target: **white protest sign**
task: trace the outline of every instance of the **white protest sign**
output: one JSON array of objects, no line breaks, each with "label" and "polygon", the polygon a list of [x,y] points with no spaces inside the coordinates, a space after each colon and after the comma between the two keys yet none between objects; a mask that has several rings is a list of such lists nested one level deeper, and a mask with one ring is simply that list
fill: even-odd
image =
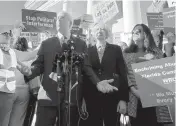
[{"label": "white protest sign", "polygon": [[174,0],[167,0],[168,4],[169,7],[173,7],[176,6],[176,1]]},{"label": "white protest sign", "polygon": [[106,1],[100,2],[97,4],[93,6],[93,14],[94,22],[99,22],[101,20],[105,23],[106,23],[112,19],[113,19],[113,17],[117,15],[119,12],[117,5],[115,0],[111,0],[113,1]]}]

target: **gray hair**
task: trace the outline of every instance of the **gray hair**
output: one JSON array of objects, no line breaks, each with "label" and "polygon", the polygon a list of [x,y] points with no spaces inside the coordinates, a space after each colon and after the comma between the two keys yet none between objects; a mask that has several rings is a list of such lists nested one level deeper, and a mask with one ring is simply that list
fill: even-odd
[{"label": "gray hair", "polygon": [[71,28],[73,24],[73,20],[71,16],[68,12],[62,11],[57,14],[57,19],[61,18],[62,17],[67,17],[70,22],[70,26]]},{"label": "gray hair", "polygon": [[94,35],[95,31],[98,27],[103,27],[104,30],[106,35],[106,40],[110,35],[110,31],[107,25],[103,23],[104,24],[100,23],[95,23],[92,28],[92,31]]}]

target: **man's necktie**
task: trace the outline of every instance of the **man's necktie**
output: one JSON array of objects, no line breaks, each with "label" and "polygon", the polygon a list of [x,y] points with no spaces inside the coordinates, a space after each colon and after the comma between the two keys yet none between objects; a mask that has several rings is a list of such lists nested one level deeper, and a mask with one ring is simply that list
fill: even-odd
[{"label": "man's necktie", "polygon": [[101,63],[104,52],[104,47],[103,46],[99,46],[98,49],[98,54],[100,62]]}]

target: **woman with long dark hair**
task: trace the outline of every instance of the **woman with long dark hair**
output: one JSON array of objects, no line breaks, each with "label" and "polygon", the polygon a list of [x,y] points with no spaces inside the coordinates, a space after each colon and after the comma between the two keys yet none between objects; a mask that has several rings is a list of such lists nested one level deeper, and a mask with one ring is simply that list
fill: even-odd
[{"label": "woman with long dark hair", "polygon": [[[22,126],[22,124],[23,122],[23,126],[27,126],[31,126],[32,121],[35,109],[35,107],[37,99],[37,92],[39,91],[35,91],[35,94],[31,88],[30,83],[26,83],[24,79],[24,75],[18,70],[16,70],[17,89],[17,90],[16,94],[20,96],[22,97],[20,100],[20,97],[15,101],[21,101],[16,103],[20,103],[21,104],[15,104],[16,108],[19,108],[22,103],[25,102],[26,104],[24,106],[25,109],[21,109],[21,112],[22,110],[24,114],[23,120],[21,124],[20,125]],[[23,37],[18,37],[17,41],[14,44],[14,49],[15,49],[22,52],[28,52],[28,48],[29,50],[27,39]],[[30,82],[33,83],[36,85],[38,85],[39,80],[38,82],[37,78],[35,78]],[[13,120],[14,122],[18,113],[17,110],[19,111],[19,109],[16,109],[13,115],[14,119]],[[23,63],[30,65],[32,61],[33,60],[28,60],[30,61],[26,61]],[[13,121],[12,123],[14,123]]]},{"label": "woman with long dark hair", "polygon": [[136,83],[135,79],[131,66],[131,64],[136,63],[143,62],[151,60],[158,59],[163,57],[163,54],[160,49],[157,48],[150,30],[146,25],[142,24],[138,24],[133,28],[132,33],[132,37],[130,46],[126,49],[125,50],[125,57],[128,69],[128,74],[129,86],[131,90],[130,95],[130,101],[128,104],[128,115],[133,118],[131,120],[132,126],[161,126],[166,122],[171,122],[171,118],[168,107],[166,106],[155,107],[143,108],[140,100],[140,96],[138,92],[138,87]]}]

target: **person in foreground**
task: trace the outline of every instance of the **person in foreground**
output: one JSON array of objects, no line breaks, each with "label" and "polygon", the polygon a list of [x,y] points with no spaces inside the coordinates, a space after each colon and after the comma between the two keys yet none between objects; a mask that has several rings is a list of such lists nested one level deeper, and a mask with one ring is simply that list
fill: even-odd
[{"label": "person in foreground", "polygon": [[[37,113],[36,126],[54,126],[56,119],[59,115],[58,110],[58,105],[63,106],[64,106],[65,108],[63,99],[64,99],[63,93],[60,93],[60,99],[62,100],[58,100],[58,95],[57,88],[58,86],[56,82],[52,80],[49,76],[51,74],[53,66],[53,62],[57,53],[61,54],[63,51],[64,46],[70,38],[70,32],[72,25],[73,22],[71,17],[68,13],[64,12],[60,12],[58,15],[57,20],[57,27],[58,33],[57,37],[53,37],[43,41],[38,52],[38,55],[35,61],[32,63],[31,68],[28,67],[23,65],[19,66],[19,68],[24,75],[26,75],[26,81],[27,81],[33,78],[42,74],[43,74],[42,86],[41,86],[39,91],[38,94],[38,104]],[[82,70],[86,77],[88,77],[91,81],[91,82],[95,84],[99,83],[102,88],[105,85],[111,85],[107,82],[109,80],[100,82],[99,78],[95,75],[91,67],[88,62],[86,56],[85,58]],[[71,112],[71,126],[77,126],[78,118],[79,118],[78,109],[76,104],[77,100],[76,99],[72,99]],[[77,38],[74,38],[73,41],[74,41],[75,51],[79,53],[85,52],[86,48],[86,43],[81,40]],[[65,126],[64,125],[63,123],[67,123],[68,122],[64,122],[59,118],[57,122],[61,121],[61,126]],[[104,88],[100,90],[103,91],[107,91],[111,90],[110,88],[106,89]],[[77,74],[79,75],[78,79],[79,78],[78,80],[80,80],[82,72]],[[81,87],[81,81],[79,81],[78,87]],[[78,101],[81,101],[81,94],[78,98]],[[63,113],[59,113],[61,114],[60,118],[64,116]],[[80,88],[78,88],[78,91],[80,91]],[[61,111],[63,110],[62,108]]]},{"label": "person in foreground", "polygon": [[167,123],[172,122],[170,113],[169,112],[169,108],[166,106],[161,106],[145,108],[142,108],[142,104],[140,100],[140,94],[139,96],[138,86],[136,83],[134,74],[132,70],[131,64],[143,62],[156,59],[159,59],[163,57],[163,55],[162,51],[158,48],[157,48],[150,30],[146,25],[142,24],[138,24],[133,28],[132,32],[132,36],[131,45],[123,52],[125,52],[124,56],[127,64],[128,70],[129,88],[131,89],[130,94],[128,106],[128,114],[131,118],[131,125],[134,126],[163,126],[164,123]]},{"label": "person in foreground", "polygon": [[83,88],[84,96],[86,103],[87,110],[89,114],[88,120],[85,121],[86,124],[83,126],[103,126],[103,121],[105,126],[117,126],[118,122],[117,117],[118,119],[117,111],[122,114],[126,114],[126,104],[128,101],[128,93],[129,95],[128,88],[127,73],[125,63],[123,57],[121,48],[118,46],[107,43],[106,39],[108,38],[108,31],[105,25],[103,24],[99,25],[95,23],[94,30],[94,35],[96,39],[96,43],[94,46],[90,46],[88,49],[88,53],[89,61],[92,66],[93,70],[96,74],[102,81],[107,79],[111,81],[111,85],[114,89],[110,92],[101,92],[99,89],[100,84],[96,85],[92,83],[90,79],[85,76],[83,79],[84,84]]}]

